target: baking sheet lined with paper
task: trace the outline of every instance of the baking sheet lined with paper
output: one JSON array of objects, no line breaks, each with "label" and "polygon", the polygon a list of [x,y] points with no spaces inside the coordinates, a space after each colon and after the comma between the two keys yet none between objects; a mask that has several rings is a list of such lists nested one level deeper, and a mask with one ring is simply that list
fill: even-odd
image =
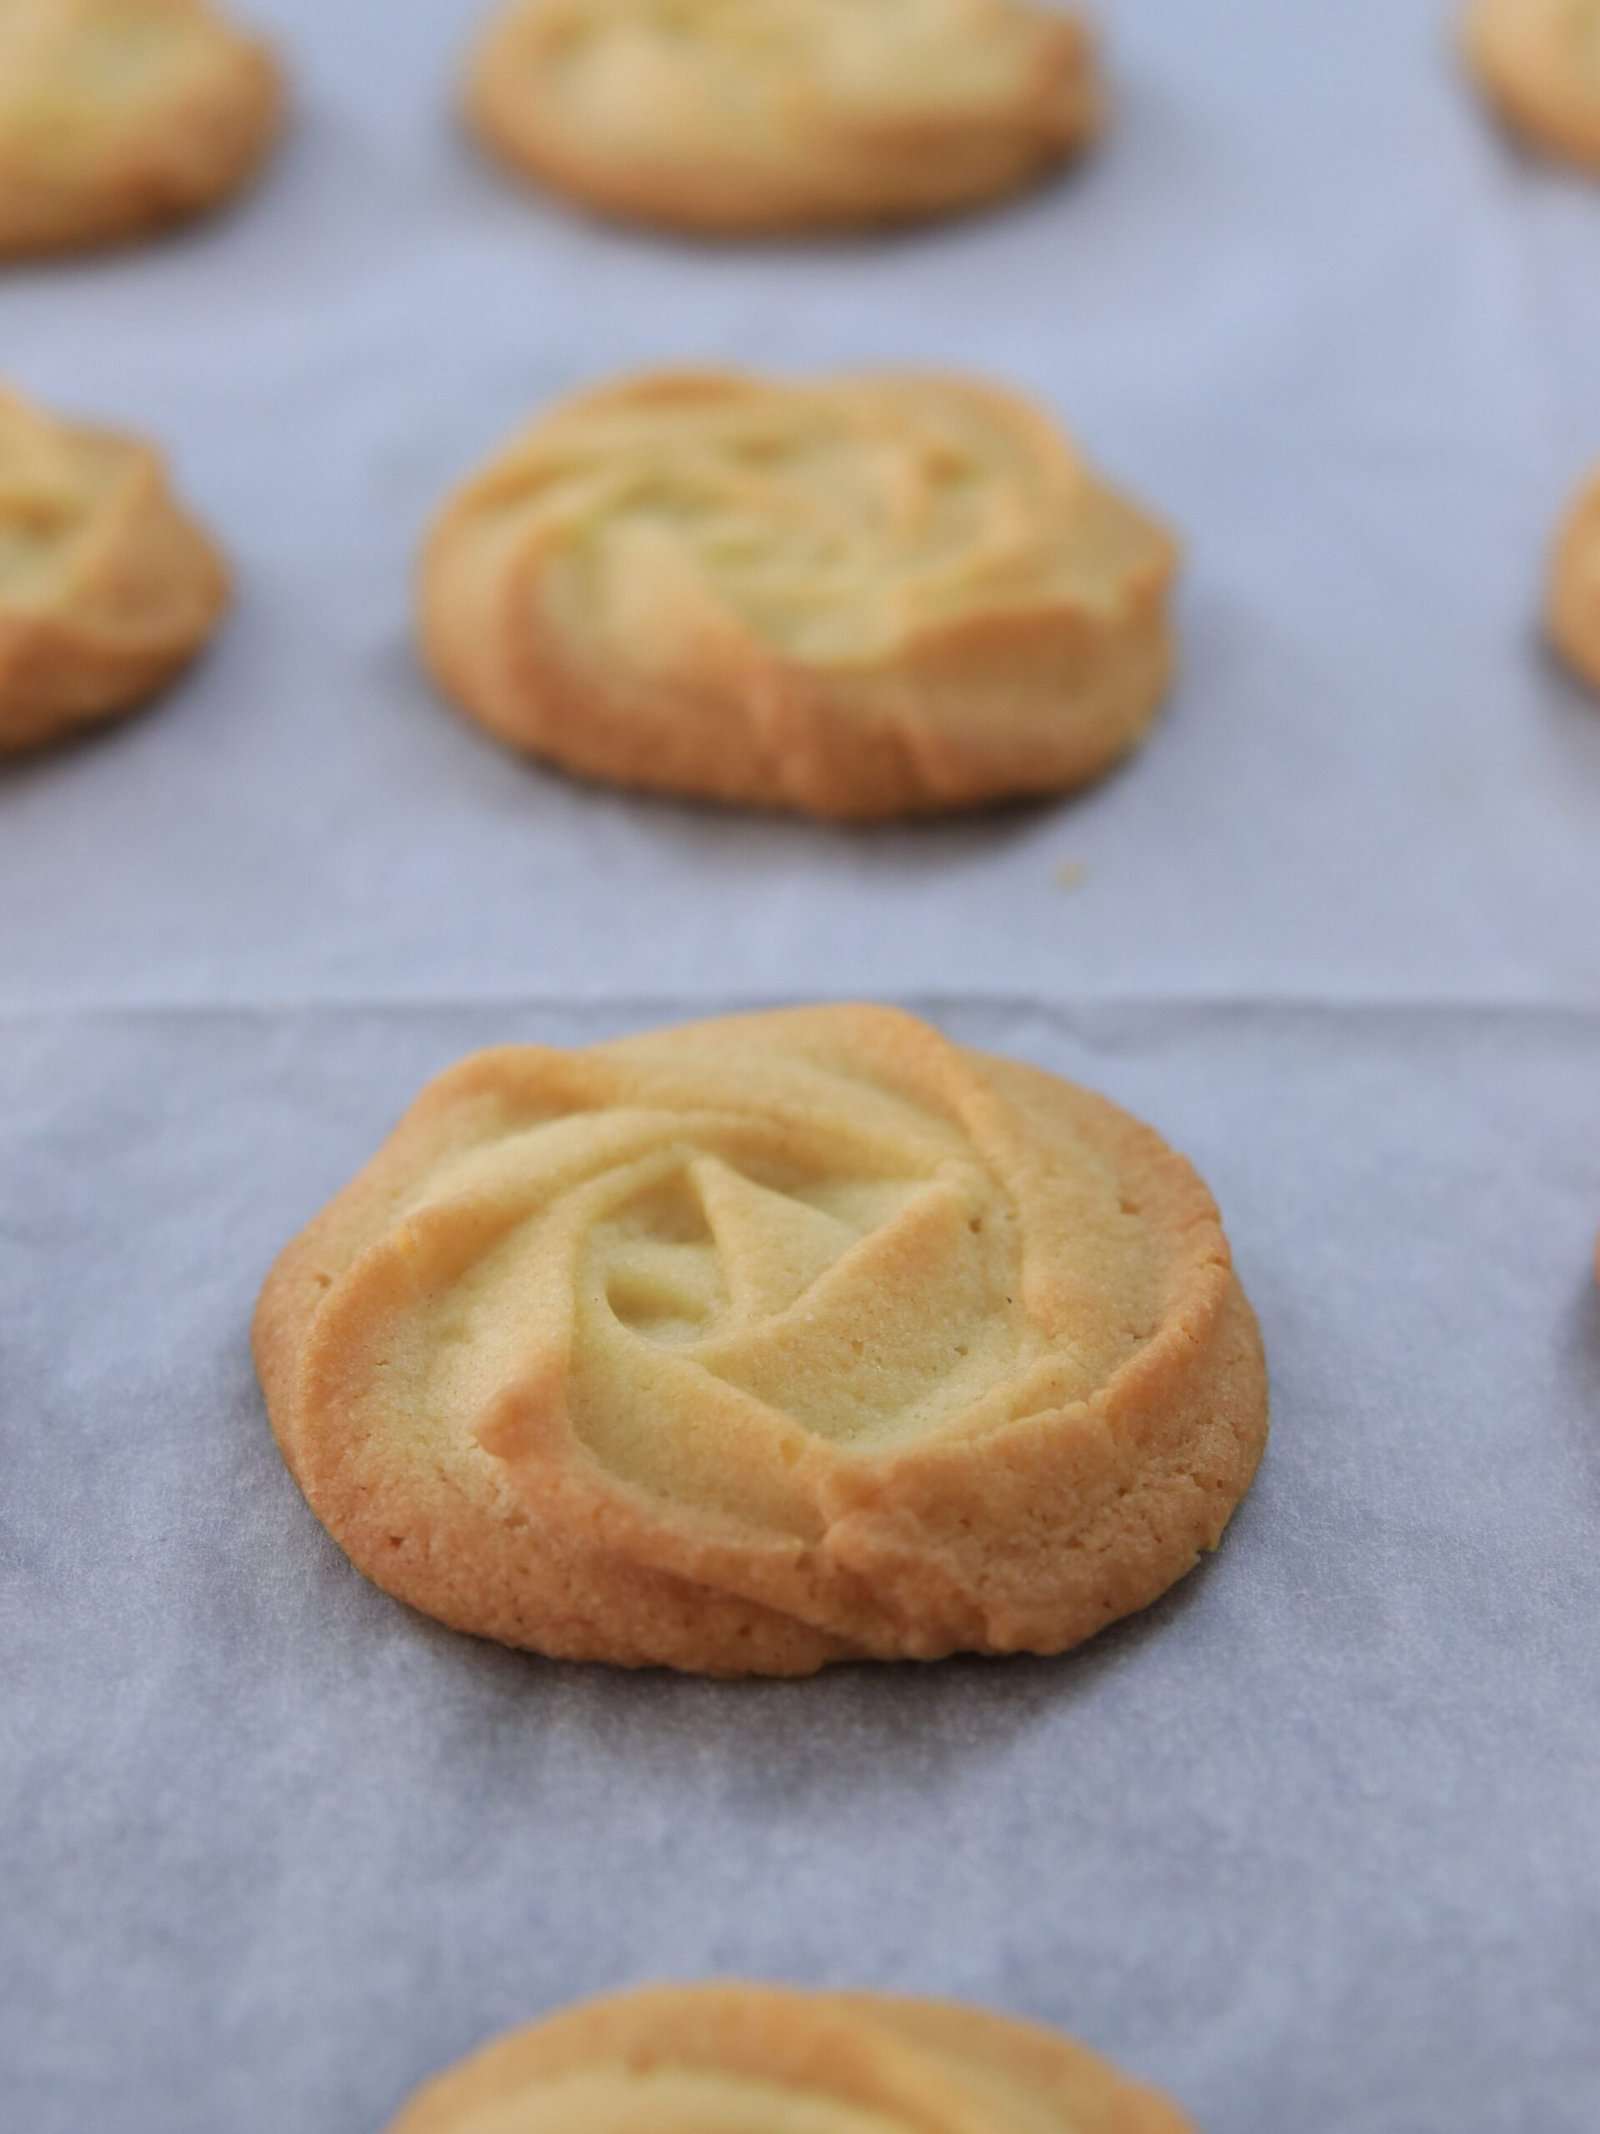
[{"label": "baking sheet lined with paper", "polygon": [[[1600,451],[1600,193],[1509,148],[1454,64],[1451,7],[1363,0],[1307,18],[1252,0],[1104,11],[1118,113],[1101,151],[1062,183],[984,218],[883,240],[713,249],[594,226],[485,168],[448,122],[452,72],[478,8],[255,0],[294,73],[295,119],[282,160],[236,213],[165,246],[0,276],[0,363],[26,393],[157,437],[238,571],[238,603],[213,652],[168,700],[114,732],[0,774],[0,1437],[4,1440],[0,2069],[15,2112],[46,2134],[107,2114],[133,2130],[375,2127],[431,2069],[583,1992],[725,1972],[962,1997],[1061,2026],[1229,2130],[1589,2129],[1600,2118],[1597,1607],[1600,1602],[1600,1135],[1600,712],[1537,641],[1540,571],[1561,510]],[[246,1349],[250,1308],[273,1254],[362,1163],[425,1080],[479,1044],[574,1043],[773,1000],[898,1000],[952,1034],[1101,1088],[1189,1154],[1218,1197],[1273,1368],[1273,1443],[1220,1553],[1154,1609],[1065,1659],[840,1670],[808,1683],[727,1685],[554,1666],[455,1637],[367,1587],[305,1509],[273,1448]],[[571,386],[667,360],[815,371],[912,362],[992,374],[1029,392],[1185,537],[1178,687],[1142,752],[1104,784],[1062,805],[851,833],[582,786],[504,754],[434,697],[411,651],[411,561],[430,512],[516,423]]]}]

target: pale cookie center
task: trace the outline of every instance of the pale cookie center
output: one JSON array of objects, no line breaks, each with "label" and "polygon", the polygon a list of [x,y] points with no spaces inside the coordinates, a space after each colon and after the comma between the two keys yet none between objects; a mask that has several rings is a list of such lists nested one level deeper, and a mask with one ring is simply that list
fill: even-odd
[{"label": "pale cookie center", "polygon": [[839,1443],[878,1443],[937,1424],[1022,1368],[1025,1348],[1003,1224],[984,1221],[990,1189],[974,1166],[953,1162],[926,1178],[860,1176],[749,1153],[730,1143],[725,1153],[686,1150],[587,1230],[578,1266],[576,1314],[580,1404],[586,1366],[596,1411],[625,1412],[631,1403],[605,1398],[601,1388],[650,1387],[691,1417],[702,1378],[713,1378],[786,1423]]},{"label": "pale cookie center", "polygon": [[784,1180],[774,1171],[755,1177],[715,1156],[692,1156],[665,1181],[644,1191],[598,1228],[591,1250],[592,1275],[620,1323],[644,1338],[674,1347],[770,1319],[789,1307],[861,1237],[902,1210],[918,1189],[898,1181]]},{"label": "pale cookie center", "polygon": [[1003,1422],[1024,1405],[1042,1343],[1025,1310],[1016,1211],[964,1137],[946,1123],[861,1089],[852,1126],[811,1120],[802,1094],[776,1118],[733,1111],[689,1114],[622,1108],[547,1122],[473,1150],[440,1174],[393,1235],[386,1264],[410,1297],[404,1340],[392,1326],[369,1365],[375,1387],[395,1388],[394,1369],[419,1370],[420,1413],[451,1419],[496,1459],[536,1454],[554,1417],[610,1472],[654,1493],[804,1529],[813,1513],[787,1496],[789,1474],[815,1442],[865,1452],[981,1415]]}]

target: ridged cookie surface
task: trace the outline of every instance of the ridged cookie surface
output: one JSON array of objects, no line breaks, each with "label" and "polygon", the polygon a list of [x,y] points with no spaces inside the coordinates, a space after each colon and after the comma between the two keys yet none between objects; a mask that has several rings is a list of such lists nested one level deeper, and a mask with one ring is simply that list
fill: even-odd
[{"label": "ridged cookie surface", "polygon": [[472,55],[467,91],[468,118],[501,159],[608,215],[710,233],[781,232],[906,220],[959,210],[1017,189],[1080,148],[1097,130],[1103,108],[1092,38],[1079,18],[1021,0],[513,0],[493,17]]},{"label": "ridged cookie surface", "polygon": [[1163,528],[1096,478],[1049,418],[1015,396],[959,377],[885,372],[800,385],[725,373],[650,373],[560,404],[516,439],[449,502],[426,543],[419,590],[424,654],[443,689],[502,739],[592,776],[733,801],[861,819],[1071,788],[1103,771],[1142,737],[1163,698],[1174,662],[1167,608],[1177,551]]},{"label": "ridged cookie surface", "polygon": [[278,68],[266,46],[234,29],[207,0],[4,0],[0,7],[0,254],[52,251],[131,238],[210,210],[253,175],[279,131],[283,95]]},{"label": "ridged cookie surface", "polygon": [[73,729],[132,709],[166,683],[207,642],[228,600],[228,573],[216,548],[174,498],[159,454],[140,441],[114,431],[57,420],[14,394],[0,391],[0,751],[26,748]]},{"label": "ridged cookie surface", "polygon": [[958,2004],[887,1996],[724,1984],[636,1990],[582,2005],[492,2043],[425,2086],[392,2123],[388,2134],[753,2134],[1057,2134],[1194,2134],[1190,2121],[1170,2102],[1058,2033]]},{"label": "ridged cookie surface", "polygon": [[1547,153],[1600,173],[1600,0],[1473,0],[1466,19],[1467,54],[1482,85],[1503,115],[1526,140]]},{"label": "ridged cookie surface", "polygon": [[1549,601],[1549,622],[1554,642],[1575,671],[1595,688],[1600,690],[1600,475],[1598,471],[1581,493],[1563,525],[1553,562]]},{"label": "ridged cookie surface", "polygon": [[555,1655],[721,1673],[803,1674],[833,1660],[1064,1649],[1156,1597],[1214,1546],[1256,1466],[1267,1428],[1260,1340],[1205,1186],[1155,1134],[1098,1097],[1034,1069],[966,1051],[903,1013],[863,1005],[740,1016],[567,1053],[520,1046],[471,1057],[429,1087],[368,1167],[279,1259],[257,1310],[257,1360],[280,1447],[315,1512],[359,1567],[387,1590],[453,1626]]}]

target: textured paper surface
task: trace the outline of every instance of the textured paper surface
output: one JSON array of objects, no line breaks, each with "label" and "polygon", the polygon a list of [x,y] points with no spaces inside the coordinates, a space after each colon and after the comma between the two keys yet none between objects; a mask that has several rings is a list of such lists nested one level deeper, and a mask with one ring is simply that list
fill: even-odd
[{"label": "textured paper surface", "polygon": [[[234,219],[152,252],[0,276],[0,364],[41,398],[158,432],[239,565],[241,605],[211,660],[163,707],[94,743],[0,773],[0,2119],[45,2134],[375,2130],[413,2081],[495,2028],[638,1977],[731,1971],[959,1994],[1058,2022],[1175,2090],[1213,2134],[1592,2133],[1600,2118],[1600,1314],[1588,1273],[1600,1206],[1600,713],[1539,654],[1530,625],[1553,518],[1600,443],[1600,192],[1519,161],[1460,85],[1436,5],[1127,0],[1114,11],[1119,127],[1092,169],[999,217],[885,243],[720,252],[596,230],[501,184],[440,123],[444,83],[473,7],[258,0],[297,67],[299,127],[270,183]],[[306,1513],[270,1445],[244,1342],[256,1285],[277,1247],[363,1159],[424,1078],[480,1042],[583,1039],[755,1000],[849,993],[903,998],[961,1037],[1080,1076],[1154,1121],[1215,1185],[1270,1346],[1277,1422],[1265,1471],[1219,1558],[1156,1611],[1064,1662],[835,1673],[809,1685],[726,1687],[544,1666],[437,1631],[363,1585]],[[408,559],[441,491],[547,393],[659,357],[830,366],[911,356],[1017,378],[1189,538],[1183,686],[1143,757],[1090,796],[976,822],[856,836],[589,791],[513,762],[432,700],[407,651]]]}]

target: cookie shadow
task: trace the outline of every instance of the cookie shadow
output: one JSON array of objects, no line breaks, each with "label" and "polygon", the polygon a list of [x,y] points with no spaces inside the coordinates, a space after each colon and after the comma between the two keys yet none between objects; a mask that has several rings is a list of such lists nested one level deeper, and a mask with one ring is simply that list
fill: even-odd
[{"label": "cookie shadow", "polygon": [[86,759],[114,745],[116,737],[129,718],[140,719],[148,715],[146,708],[126,716],[97,722],[70,732],[46,737],[0,755],[0,804],[28,795],[49,782],[53,774],[75,759]]},{"label": "cookie shadow", "polygon": [[735,264],[762,259],[816,264],[823,268],[854,267],[888,253],[913,257],[964,233],[991,231],[1000,224],[1023,228],[1049,214],[1065,196],[1088,189],[1106,152],[1103,144],[1031,180],[1016,192],[925,215],[864,221],[858,225],[829,228],[739,232],[691,229],[678,224],[625,217],[503,170],[468,146],[456,168],[458,182],[464,177],[463,163],[477,164],[476,192],[492,186],[527,211],[533,206],[539,233],[547,238],[560,228],[605,243],[621,257],[640,249],[681,262]]},{"label": "cookie shadow", "polygon": [[39,739],[9,754],[0,752],[0,801],[26,794],[75,764],[80,767],[122,747],[145,722],[173,712],[178,692],[164,691],[127,710]]},{"label": "cookie shadow", "polygon": [[793,859],[849,866],[858,877],[912,873],[935,874],[981,861],[1022,838],[1062,804],[1061,796],[1009,798],[942,813],[849,822],[810,817],[801,813],[639,792],[633,795],[649,826],[663,841],[703,860],[707,857],[743,874]]},{"label": "cookie shadow", "polygon": [[926,1786],[1004,1757],[1013,1742],[1037,1724],[1089,1706],[1114,1678],[1137,1664],[1149,1641],[1171,1637],[1217,1571],[1211,1555],[1156,1602],[1063,1656],[957,1657],[930,1663],[843,1663],[806,1678],[717,1680],[656,1668],[634,1671],[549,1660],[472,1640],[404,1611],[434,1663],[454,1671],[469,1702],[494,1715],[496,1731],[540,1733],[558,1713],[564,1730],[582,1731],[592,1751],[607,1761],[700,1783],[714,1767],[718,1800],[735,1820],[765,1821],[780,1797],[786,1812],[848,1792],[851,1798],[903,1795],[908,1757]]},{"label": "cookie shadow", "polygon": [[935,872],[984,859],[1033,832],[1043,820],[1087,801],[1125,776],[1131,758],[1112,766],[1093,782],[1065,793],[1009,797],[945,811],[858,821],[832,820],[785,809],[628,785],[585,774],[502,743],[456,707],[434,687],[411,644],[396,636],[375,664],[375,676],[404,714],[408,731],[440,722],[433,739],[455,762],[464,784],[492,791],[496,806],[525,817],[533,829],[548,806],[557,805],[571,821],[586,813],[597,827],[626,820],[677,856],[746,876],[815,859],[847,863],[859,873]]},{"label": "cookie shadow", "polygon": [[0,750],[0,802],[20,797],[74,766],[81,768],[134,743],[151,721],[174,722],[204,703],[206,681],[227,655],[222,639],[229,626],[225,617],[217,634],[189,662],[182,672],[131,706],[45,736],[9,753]]}]

